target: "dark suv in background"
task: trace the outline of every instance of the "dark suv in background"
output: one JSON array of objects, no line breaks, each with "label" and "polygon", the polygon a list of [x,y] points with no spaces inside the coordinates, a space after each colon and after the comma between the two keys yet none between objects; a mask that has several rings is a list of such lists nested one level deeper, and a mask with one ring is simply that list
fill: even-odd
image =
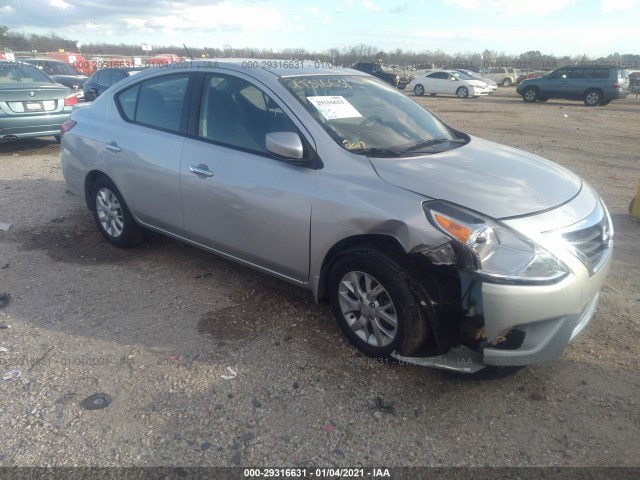
[{"label": "dark suv in background", "polygon": [[367,73],[381,79],[386,82],[400,89],[404,89],[409,82],[410,79],[405,75],[401,75],[385,70],[382,64],[375,62],[356,62],[351,68]]},{"label": "dark suv in background", "polygon": [[516,90],[523,98],[527,102],[545,101],[551,98],[559,98],[571,100],[582,100],[588,106],[606,105],[615,99],[626,98],[629,92],[629,82],[627,70],[605,65],[574,65],[560,68],[542,77],[521,81]]}]

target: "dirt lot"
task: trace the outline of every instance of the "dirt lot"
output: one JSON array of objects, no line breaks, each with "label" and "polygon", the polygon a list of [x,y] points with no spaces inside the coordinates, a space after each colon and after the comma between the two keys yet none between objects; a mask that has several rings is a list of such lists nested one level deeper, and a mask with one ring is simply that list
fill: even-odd
[{"label": "dirt lot", "polygon": [[[0,382],[0,466],[142,465],[223,466],[634,466],[639,467],[640,318],[636,309],[640,304],[640,225],[627,216],[627,208],[640,180],[640,100],[630,99],[591,109],[578,102],[550,101],[543,104],[525,104],[512,89],[501,89],[494,97],[474,99],[422,97],[419,102],[462,131],[545,156],[579,173],[602,194],[611,212],[616,231],[615,261],[594,320],[561,358],[551,364],[529,367],[507,378],[482,381],[412,366],[370,364],[346,342],[326,306],[317,307],[307,292],[157,235],[132,250],[117,250],[102,239],[81,199],[67,194],[59,163],[59,148],[47,139],[0,146],[0,222],[11,222],[9,230],[0,233],[0,292],[10,292],[10,302],[0,310],[0,321],[11,328],[0,329],[1,370],[21,369],[21,379]],[[105,409],[87,410],[80,405],[87,395],[106,392],[112,401]],[[225,379],[229,366],[236,372],[235,378]]]}]

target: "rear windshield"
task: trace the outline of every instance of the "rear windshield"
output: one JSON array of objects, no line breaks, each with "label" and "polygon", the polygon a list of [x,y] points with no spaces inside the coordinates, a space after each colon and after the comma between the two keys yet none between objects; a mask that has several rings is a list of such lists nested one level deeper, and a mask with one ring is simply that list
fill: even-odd
[{"label": "rear windshield", "polygon": [[326,76],[284,77],[280,81],[290,91],[325,130],[342,148],[356,154],[383,157],[422,155],[456,148],[468,141],[467,137],[451,129],[415,102],[396,89],[372,77],[339,75]]},{"label": "rear windshield", "polygon": [[49,77],[33,66],[23,63],[15,63],[4,64],[0,63],[0,83],[32,83],[36,82],[45,83],[55,83]]}]

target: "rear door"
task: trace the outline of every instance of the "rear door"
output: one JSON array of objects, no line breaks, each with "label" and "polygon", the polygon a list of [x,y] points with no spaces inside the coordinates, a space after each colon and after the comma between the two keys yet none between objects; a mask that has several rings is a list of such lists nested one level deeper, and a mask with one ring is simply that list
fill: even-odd
[{"label": "rear door", "polygon": [[309,273],[309,242],[312,198],[315,188],[316,170],[279,160],[267,152],[265,145],[265,133],[280,131],[293,131],[301,135],[301,130],[283,106],[262,86],[243,74],[227,75],[210,73],[203,77],[201,98],[192,138],[187,138],[184,143],[180,168],[180,179],[186,231],[188,238],[217,251],[298,281],[307,281]]},{"label": "rear door", "polygon": [[449,74],[445,72],[438,71],[427,75],[425,83],[425,93],[446,94],[451,93],[451,83],[454,83],[449,80]]},{"label": "rear door", "polygon": [[569,67],[567,69],[564,92],[564,98],[577,100],[581,99],[588,88],[596,86],[597,82],[592,75],[592,69],[588,69],[576,67]]},{"label": "rear door", "polygon": [[189,72],[179,72],[155,77],[135,84],[116,94],[109,108],[116,110],[108,112],[107,117],[115,120],[104,123],[103,130],[102,160],[108,173],[118,187],[131,211],[144,223],[169,232],[181,234],[183,222],[179,183],[179,170],[188,106],[188,99],[194,74]]}]

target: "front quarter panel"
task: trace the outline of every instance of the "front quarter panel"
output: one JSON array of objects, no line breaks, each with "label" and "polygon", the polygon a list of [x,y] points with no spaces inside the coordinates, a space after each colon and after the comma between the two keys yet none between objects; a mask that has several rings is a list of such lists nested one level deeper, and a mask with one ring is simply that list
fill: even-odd
[{"label": "front quarter panel", "polygon": [[[311,251],[311,278],[312,288],[316,296],[323,266],[329,252],[339,242],[366,235],[384,235],[397,241],[406,252],[418,251],[429,246],[437,246],[449,242],[448,238],[431,226],[424,215],[421,203],[428,199],[424,196],[387,183],[378,176],[366,157],[339,151],[337,145],[331,162],[325,162],[325,168],[319,171],[318,188],[313,202],[310,245]],[[349,165],[349,172],[336,167]]]}]

